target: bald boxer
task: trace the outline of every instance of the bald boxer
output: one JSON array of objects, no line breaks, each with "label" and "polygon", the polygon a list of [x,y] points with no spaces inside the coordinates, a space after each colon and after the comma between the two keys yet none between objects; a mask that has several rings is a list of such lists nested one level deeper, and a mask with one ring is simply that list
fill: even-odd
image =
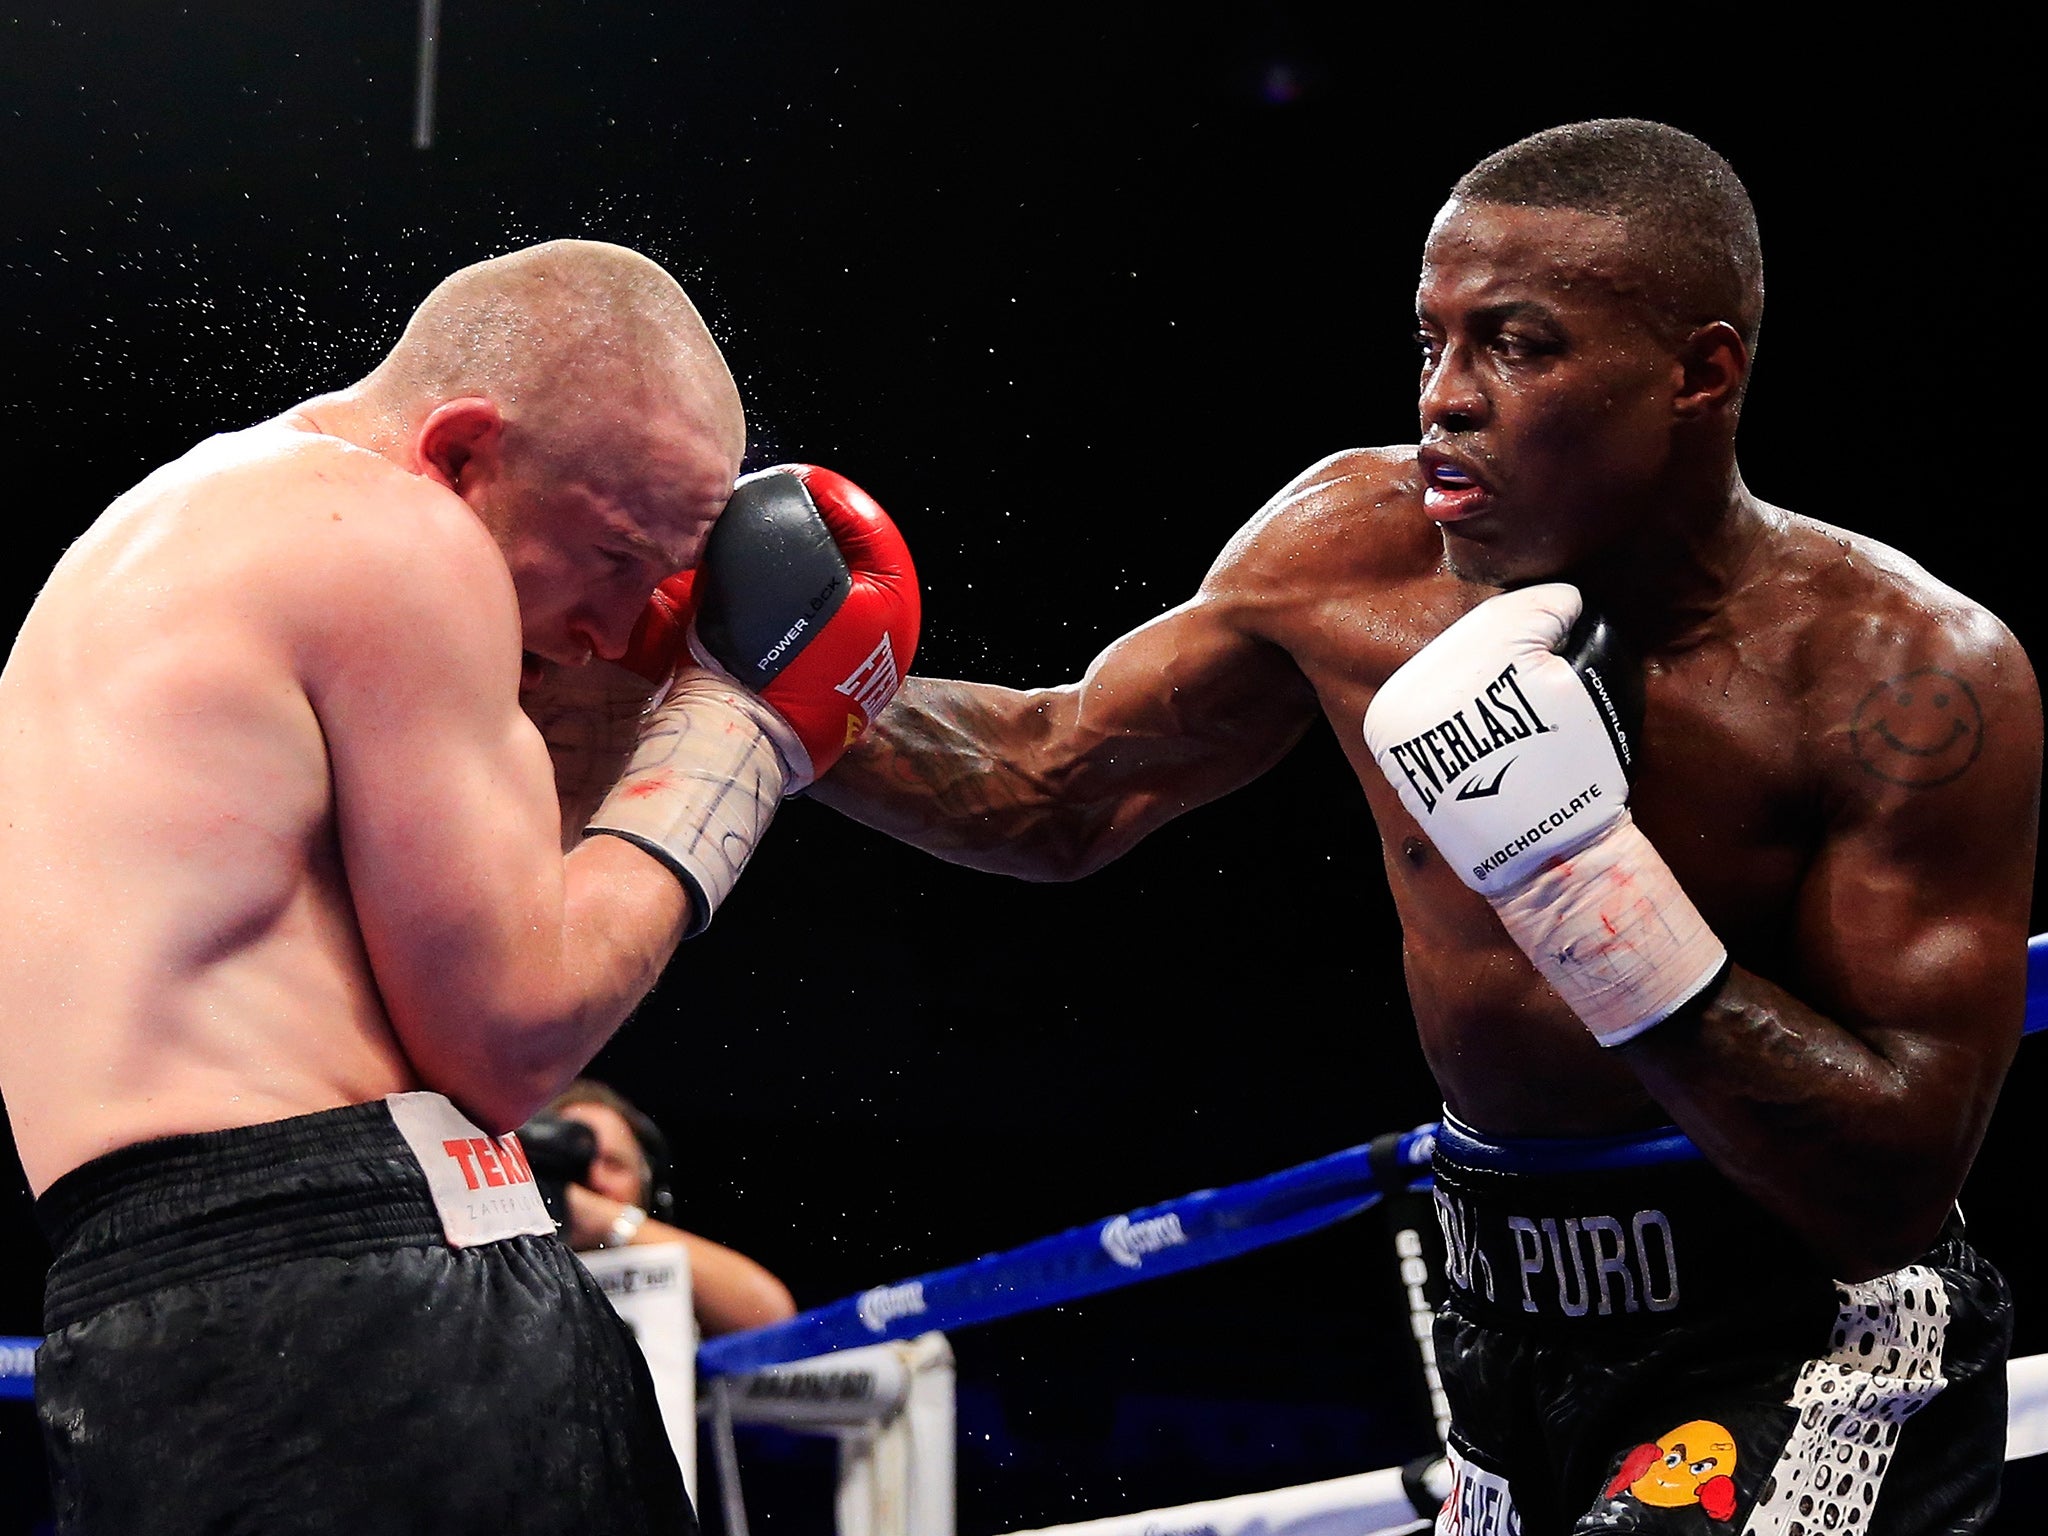
[{"label": "bald boxer", "polygon": [[[1999,619],[1892,548],[1759,499],[1743,482],[1734,445],[1764,300],[1755,214],[1734,169],[1696,138],[1649,121],[1565,124],[1504,148],[1462,177],[1427,231],[1415,308],[1421,350],[1419,443],[1337,452],[1305,469],[1240,529],[1190,599],[1106,646],[1078,681],[1024,691],[917,676],[817,799],[955,862],[1033,879],[1077,878],[1126,853],[1171,819],[1261,776],[1314,728],[1335,732],[1375,817],[1401,926],[1409,998],[1444,1107],[1434,1180],[1452,1294],[1437,1331],[1458,1479],[1439,1531],[1977,1530],[1993,1510],[2003,1459],[2007,1289],[1963,1237],[1956,1202],[2020,1037],[2042,753],[2040,694],[2028,659]],[[1835,452],[1863,426],[1850,393],[1813,403],[1815,451]],[[1643,1446],[1692,1466],[1685,1488],[1643,1477]]]},{"label": "bald boxer", "polygon": [[[914,641],[915,581],[879,510],[797,467],[736,482],[746,441],[741,400],[717,344],[675,279],[638,253],[595,241],[543,243],[458,271],[434,288],[370,375],[258,425],[209,438],[114,501],[52,570],[0,673],[1,1090],[53,1251],[37,1389],[61,1532],[691,1532],[695,1523],[639,1351],[547,1218],[513,1128],[579,1071],[729,893],[785,793],[809,783],[888,695],[865,658]],[[520,703],[521,684],[633,648],[653,683],[616,779],[565,835],[547,745]],[[730,641],[765,630],[787,637],[772,676]],[[653,599],[680,572],[715,590],[700,607]],[[805,578],[800,614],[777,584],[784,569]]]}]

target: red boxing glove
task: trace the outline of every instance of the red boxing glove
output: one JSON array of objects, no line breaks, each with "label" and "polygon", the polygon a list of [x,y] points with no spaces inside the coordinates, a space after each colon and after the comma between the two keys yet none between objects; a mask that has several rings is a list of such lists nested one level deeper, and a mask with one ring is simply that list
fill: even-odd
[{"label": "red boxing glove", "polygon": [[742,477],[712,530],[697,568],[665,580],[653,595],[621,661],[667,690],[645,719],[632,760],[585,830],[626,839],[666,865],[691,894],[690,934],[700,933],[734,886],[784,796],[799,791],[828,769],[892,699],[913,658],[920,619],[920,593],[906,546],[888,517],[871,498],[840,476],[811,465],[785,465]]},{"label": "red boxing glove", "polygon": [[694,585],[696,574],[694,568],[670,576],[658,585],[634,630],[619,664],[656,683],[666,683],[679,663],[687,657],[687,630],[695,611]]},{"label": "red boxing glove", "polygon": [[799,790],[829,769],[890,702],[912,664],[921,618],[920,592],[908,547],[886,512],[858,486],[832,471],[806,464],[785,464],[743,476],[710,534],[694,580],[680,597],[695,604],[689,628],[690,650],[697,660],[757,694],[789,724],[808,760],[791,764],[787,793]]}]

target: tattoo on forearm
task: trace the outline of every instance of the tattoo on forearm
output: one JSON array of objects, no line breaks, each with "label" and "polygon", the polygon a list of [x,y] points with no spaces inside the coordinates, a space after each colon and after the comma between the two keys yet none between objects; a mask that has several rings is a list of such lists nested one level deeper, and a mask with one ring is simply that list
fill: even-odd
[{"label": "tattoo on forearm", "polygon": [[1967,771],[1983,750],[1985,728],[1983,715],[1973,690],[1960,676],[1937,668],[1922,668],[1877,685],[1859,702],[1850,725],[1851,745],[1864,771],[1886,782],[1912,788],[1929,788],[1950,783]]},{"label": "tattoo on forearm", "polygon": [[983,768],[975,766],[976,758],[964,762],[939,750],[921,750],[922,743],[905,744],[892,742],[877,757],[874,768],[887,780],[914,794],[918,800],[938,807],[944,820],[962,816],[981,816],[1015,803],[1016,795],[1006,791],[1000,780]]},{"label": "tattoo on forearm", "polygon": [[1019,764],[992,759],[987,741],[1002,738],[1000,724],[985,720],[972,699],[927,680],[912,678],[891,706],[820,787],[819,798],[895,835],[941,855],[987,849],[996,841],[1024,835],[1032,789]]}]

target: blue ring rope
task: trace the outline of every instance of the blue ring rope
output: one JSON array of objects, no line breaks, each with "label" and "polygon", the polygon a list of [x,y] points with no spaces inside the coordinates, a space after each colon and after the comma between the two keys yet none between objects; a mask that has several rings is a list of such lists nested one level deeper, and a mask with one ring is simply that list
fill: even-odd
[{"label": "blue ring rope", "polygon": [[[780,1323],[711,1340],[698,1350],[698,1373],[708,1377],[800,1360],[845,1348],[991,1321],[1211,1263],[1343,1220],[1373,1205],[1383,1194],[1364,1145],[1234,1186],[1203,1191],[1094,1222],[955,1267],[930,1272],[818,1307]],[[1404,1134],[1395,1155],[1400,1165],[1419,1170],[1428,1167],[1431,1127]]]},{"label": "blue ring rope", "polygon": [[[764,1368],[849,1347],[996,1320],[1221,1259],[1313,1230],[1365,1210],[1383,1194],[1367,1160],[1368,1148],[1356,1147],[1292,1169],[1221,1190],[1203,1192],[1084,1226],[950,1269],[935,1271],[806,1311],[787,1321],[707,1341],[698,1351],[698,1373],[705,1377]],[[1183,1239],[1141,1256],[1137,1266],[1116,1264],[1104,1257],[1111,1226],[1171,1219]],[[2029,938],[2025,1033],[2048,1028],[2048,933]],[[1602,1166],[1623,1166],[1666,1159],[1682,1150],[1672,1137],[1596,1150]],[[1440,1126],[1431,1124],[1405,1134],[1398,1160],[1423,1170]],[[1322,1204],[1290,1207],[1290,1195],[1312,1185]]]},{"label": "blue ring rope", "polygon": [[[1218,1261],[1347,1219],[1377,1203],[1384,1192],[1369,1162],[1369,1147],[1360,1146],[1233,1186],[1203,1191],[1090,1223],[952,1268],[935,1270],[809,1310],[784,1322],[708,1341],[698,1351],[697,1371],[705,1378],[801,1360],[844,1348],[997,1320]],[[0,1336],[0,1399],[31,1397],[34,1338]],[[2048,1028],[2048,933],[2029,939],[2025,1033]],[[1422,1187],[1439,1125],[1430,1124],[1401,1135],[1392,1161],[1418,1172],[1410,1187]],[[1651,1142],[1642,1156],[1655,1160],[1661,1145]]]}]

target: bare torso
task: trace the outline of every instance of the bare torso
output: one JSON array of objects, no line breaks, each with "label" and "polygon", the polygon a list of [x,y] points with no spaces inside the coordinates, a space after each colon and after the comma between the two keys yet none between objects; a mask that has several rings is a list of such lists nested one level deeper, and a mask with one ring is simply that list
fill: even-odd
[{"label": "bare torso", "polygon": [[[1351,490],[1283,512],[1245,549],[1242,559],[1288,573],[1241,622],[1285,653],[1305,678],[1360,781],[1382,835],[1385,871],[1401,917],[1407,985],[1425,1053],[1453,1114],[1498,1134],[1595,1134],[1668,1121],[1629,1068],[1600,1047],[1513,945],[1485,902],[1457,878],[1406,814],[1363,740],[1362,719],[1380,683],[1451,621],[1491,593],[1450,572],[1408,466],[1365,456],[1331,467]],[[1630,799],[1635,817],[1732,951],[1763,973],[1785,976],[1807,856],[1817,839],[1826,775],[1813,690],[1794,674],[1802,624],[1816,622],[1814,562],[1842,561],[1845,551],[1805,525],[1786,528],[1782,557],[1681,652],[1654,657],[1647,673],[1643,765]]]},{"label": "bare torso", "polygon": [[418,1086],[379,999],[341,866],[326,744],[298,654],[304,602],[318,599],[316,574],[289,570],[294,550],[309,547],[303,522],[339,516],[321,490],[340,478],[396,471],[334,441],[270,425],[208,440],[119,499],[59,563],[24,624],[0,680],[0,934],[0,989],[8,1000],[0,1041],[0,1086],[33,1190],[95,1155],[144,1137],[257,1123]]},{"label": "bare torso", "polygon": [[[1408,817],[1365,744],[1361,721],[1380,684],[1452,621],[1494,592],[1451,571],[1409,447],[1341,453],[1307,471],[1231,540],[1192,599],[1109,645],[1077,684],[1021,692],[914,678],[872,739],[813,794],[871,824],[960,862],[1035,879],[1074,878],[1122,854],[1167,820],[1257,777],[1322,718],[1347,754],[1374,814],[1401,923],[1409,995],[1422,1047],[1452,1114],[1494,1135],[1598,1135],[1689,1119],[1688,1129],[1818,1118],[1813,1085],[1866,1105],[1872,1139],[1891,1099],[1940,1101],[1914,1085],[1937,1080],[1958,1108],[1920,1128],[1943,1174],[1965,1163],[2013,1044],[2032,841],[1984,825],[1969,796],[1926,794],[1953,768],[2007,816],[2029,806],[2039,763],[2038,707],[2025,661],[1997,621],[1883,545],[1758,504],[1726,586],[1646,646],[1644,747],[1630,802],[1636,820],[1741,966],[1789,996],[1755,1001],[1722,1069],[1679,1057],[1671,1034],[1625,1054],[1600,1047]],[[1976,692],[1927,690],[1891,722],[1908,740],[1888,749],[1878,729],[1905,679],[1930,663],[1972,676]],[[1765,1044],[1775,1008],[1794,999],[1842,1025]],[[1940,865],[1941,851],[1967,844],[2000,861],[1972,874]]]},{"label": "bare torso", "polygon": [[[553,242],[454,274],[415,315],[397,349],[365,377],[247,430],[210,438],[115,501],[55,566],[0,670],[0,980],[0,1082],[23,1163],[36,1192],[93,1156],[144,1138],[249,1125],[419,1089],[442,1094],[487,1132],[511,1131],[579,1072],[654,984],[692,917],[692,898],[666,864],[621,837],[589,838],[566,853],[548,746],[519,698],[526,655],[568,664],[623,650],[658,580],[693,563],[731,494],[745,439],[737,392],[701,321],[669,277],[636,253],[595,242]],[[450,369],[471,392],[442,391]]]}]

